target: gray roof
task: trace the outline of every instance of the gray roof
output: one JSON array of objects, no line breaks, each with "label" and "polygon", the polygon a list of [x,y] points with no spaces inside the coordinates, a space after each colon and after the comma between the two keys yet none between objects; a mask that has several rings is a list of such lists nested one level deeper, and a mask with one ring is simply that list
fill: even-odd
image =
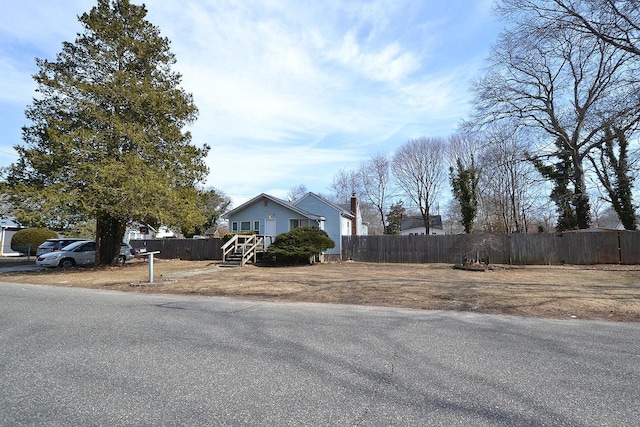
[{"label": "gray roof", "polygon": [[352,212],[349,204],[346,208],[345,205],[334,203],[312,192],[309,192],[296,201],[297,202],[301,201],[307,197],[313,196],[330,206],[337,210],[342,215],[352,218],[356,215]]},{"label": "gray roof", "polygon": [[230,216],[242,210],[260,200],[263,198],[265,198],[273,202],[281,205],[303,216],[312,220],[320,220],[325,219],[322,217],[315,214],[311,213],[299,208],[293,204],[289,202],[267,194],[266,193],[262,193],[257,196],[237,207],[225,213],[221,217],[225,219],[229,218]]}]

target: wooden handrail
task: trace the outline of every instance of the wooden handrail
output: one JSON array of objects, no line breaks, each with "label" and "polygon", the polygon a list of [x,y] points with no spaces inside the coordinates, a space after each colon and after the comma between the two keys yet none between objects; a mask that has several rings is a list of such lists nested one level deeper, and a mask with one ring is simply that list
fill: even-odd
[{"label": "wooden handrail", "polygon": [[253,234],[254,235],[242,235],[236,234],[227,242],[222,247],[222,262],[226,262],[226,256],[230,253],[241,253],[242,256],[241,261],[241,266],[243,266],[253,257],[254,264],[257,260],[257,250],[260,249],[264,250],[264,237]]}]

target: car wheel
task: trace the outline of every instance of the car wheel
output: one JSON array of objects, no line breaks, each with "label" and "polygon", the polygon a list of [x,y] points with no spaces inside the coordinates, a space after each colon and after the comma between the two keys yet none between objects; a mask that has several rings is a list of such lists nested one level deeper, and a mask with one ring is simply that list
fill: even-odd
[{"label": "car wheel", "polygon": [[123,255],[120,255],[118,258],[118,265],[123,265],[125,263],[126,259],[127,258]]},{"label": "car wheel", "polygon": [[69,268],[74,267],[75,263],[75,261],[71,258],[64,258],[59,262],[59,266],[62,268]]}]

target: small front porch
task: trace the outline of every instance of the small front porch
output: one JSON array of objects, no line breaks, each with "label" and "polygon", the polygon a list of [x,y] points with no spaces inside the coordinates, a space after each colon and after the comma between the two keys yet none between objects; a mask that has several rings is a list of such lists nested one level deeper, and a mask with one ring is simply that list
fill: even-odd
[{"label": "small front porch", "polygon": [[257,263],[259,254],[264,254],[269,246],[275,238],[274,236],[253,234],[251,235],[244,235],[236,234],[227,242],[222,247],[222,267],[242,267],[248,263]]}]

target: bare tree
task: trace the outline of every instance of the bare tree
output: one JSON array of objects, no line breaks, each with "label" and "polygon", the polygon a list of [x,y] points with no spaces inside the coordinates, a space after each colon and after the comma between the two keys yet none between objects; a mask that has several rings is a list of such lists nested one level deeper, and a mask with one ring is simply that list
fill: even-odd
[{"label": "bare tree", "polygon": [[[368,228],[369,234],[384,234],[384,226],[379,224],[378,215],[378,209],[367,200],[366,193],[363,183],[363,175],[360,167],[353,170],[341,169],[334,177],[330,187],[332,195],[324,197],[338,204],[349,204],[351,198],[354,194],[360,199],[359,208],[363,221],[369,224]],[[363,200],[362,195],[366,195]]]},{"label": "bare tree", "polygon": [[460,160],[464,168],[473,168],[477,167],[477,160],[484,147],[483,133],[464,130],[451,135],[448,139],[448,144],[446,152],[447,157],[447,161],[450,167],[456,165],[459,159]]},{"label": "bare tree", "polygon": [[451,198],[445,205],[443,211],[443,227],[446,234],[460,234],[465,232],[463,225],[460,203],[455,198]]},{"label": "bare tree", "polygon": [[333,194],[333,200],[339,203],[348,203],[353,193],[357,195],[362,193],[363,189],[361,177],[357,170],[352,170],[342,169],[336,173],[330,186]]},{"label": "bare tree", "polygon": [[308,191],[307,187],[303,184],[298,185],[290,188],[287,193],[287,199],[292,202],[300,198],[305,195]]},{"label": "bare tree", "polygon": [[532,163],[526,160],[525,152],[529,142],[523,132],[519,132],[507,127],[497,127],[492,129],[485,134],[485,148],[479,159],[479,167],[483,170],[479,184],[479,196],[484,228],[488,231],[508,233],[524,233],[529,231],[529,212],[533,211],[540,202],[539,194],[543,194],[541,180]]},{"label": "bare tree", "polygon": [[386,230],[386,217],[385,210],[390,196],[389,192],[391,183],[390,160],[386,155],[378,154],[361,164],[358,170],[362,184],[362,195],[368,205],[369,203],[377,212],[381,230]]},{"label": "bare tree", "polygon": [[633,55],[597,38],[566,26],[560,25],[536,5],[549,5],[551,0],[502,0],[498,11],[515,20],[513,28],[504,31],[495,46],[488,75],[475,83],[476,122],[484,124],[503,120],[514,121],[519,126],[529,126],[539,132],[542,142],[535,149],[539,162],[550,161],[556,158],[570,161],[569,180],[573,194],[571,202],[576,214],[577,228],[588,228],[590,224],[590,205],[586,182],[585,158],[592,150],[602,144],[602,136],[607,126],[623,115],[628,123],[636,123],[640,118],[640,104],[637,96],[638,86],[632,74]]},{"label": "bare tree", "polygon": [[570,28],[577,33],[591,35],[610,45],[640,57],[640,2],[633,0],[523,0],[504,0],[496,9],[498,13],[509,19],[513,18],[515,14],[525,13],[529,15],[544,17],[550,28]]},{"label": "bare tree", "polygon": [[399,186],[419,209],[425,225],[426,234],[430,233],[430,216],[432,208],[438,200],[446,175],[444,164],[445,152],[445,141],[440,138],[433,138],[421,137],[421,138],[409,140],[396,151],[393,157],[391,167]]}]

